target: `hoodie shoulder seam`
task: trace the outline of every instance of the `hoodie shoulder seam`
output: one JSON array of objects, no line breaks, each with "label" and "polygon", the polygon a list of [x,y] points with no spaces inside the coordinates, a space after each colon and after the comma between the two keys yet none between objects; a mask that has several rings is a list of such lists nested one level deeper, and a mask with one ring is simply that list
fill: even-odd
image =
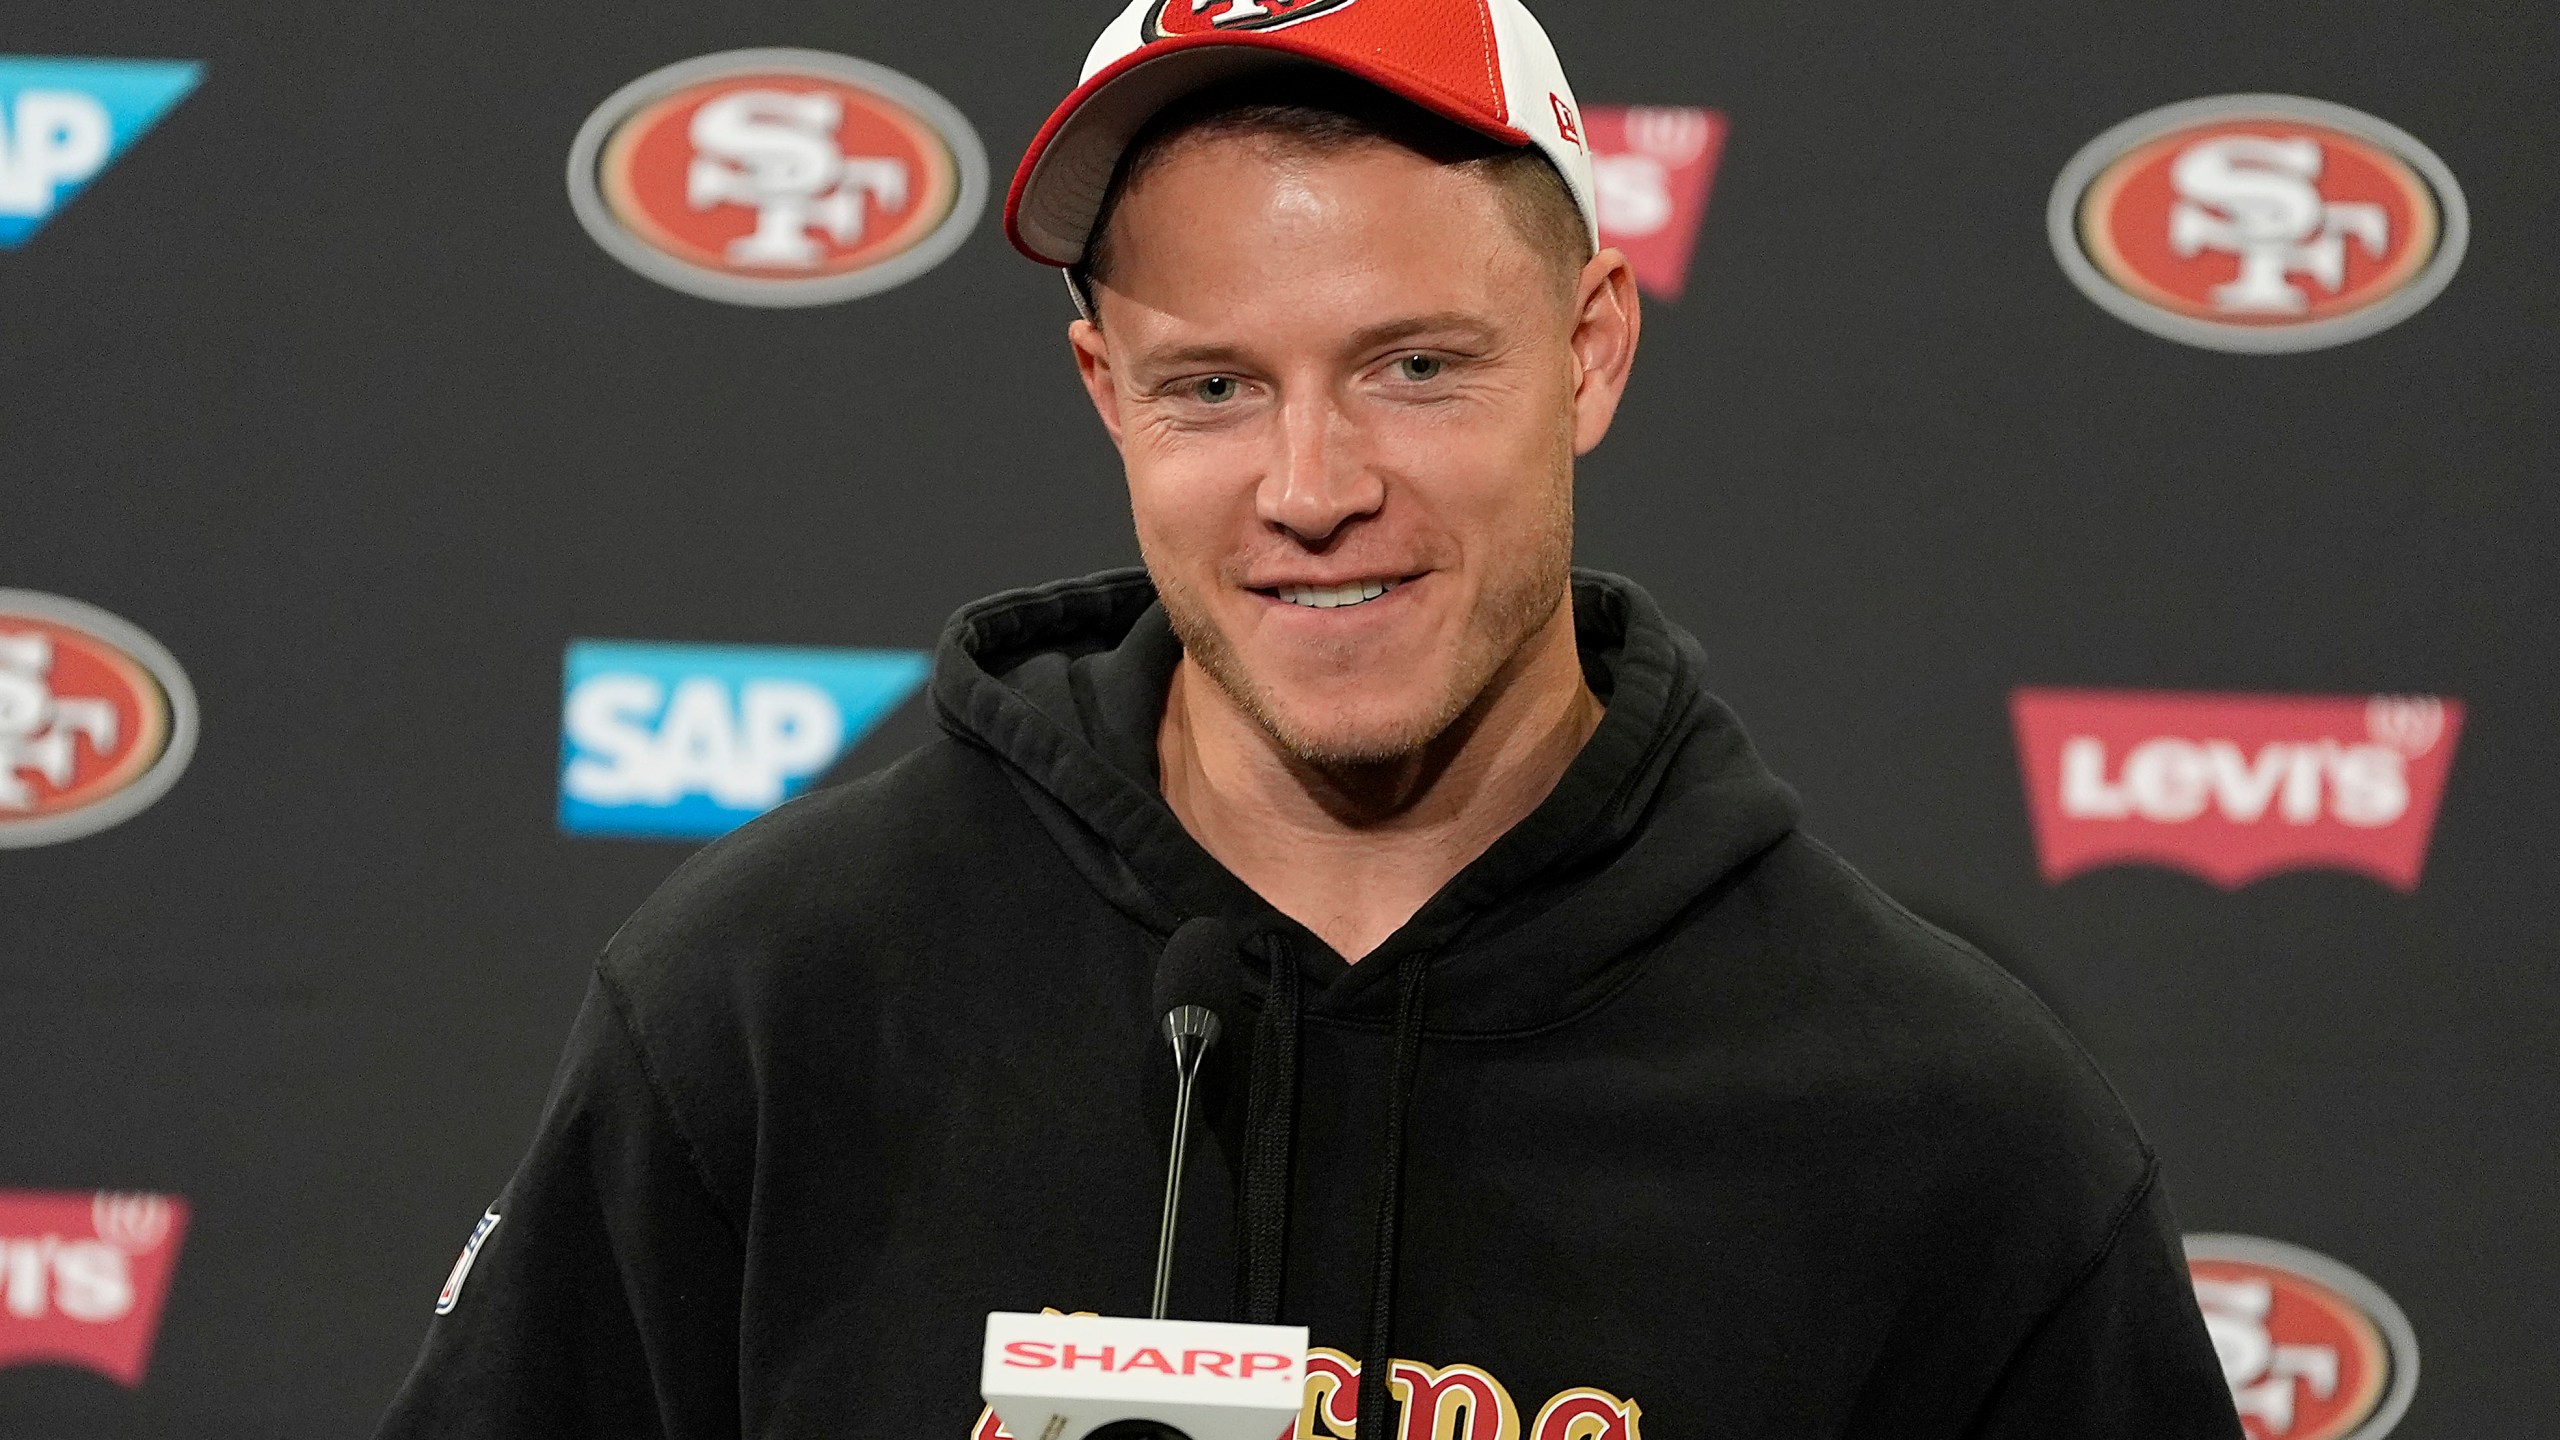
[{"label": "hoodie shoulder seam", "polygon": [[1982,1412],[1987,1413],[2006,1389],[2031,1348],[2055,1324],[2062,1311],[2099,1272],[2115,1253],[2129,1224],[2156,1189],[2161,1167],[2156,1156],[2151,1156],[2133,1187],[2118,1205],[2095,1250],[2026,1329],[1986,1392]]},{"label": "hoodie shoulder seam", "polygon": [[631,1046],[642,1078],[656,1110],[678,1142],[690,1170],[737,1243],[744,1249],[747,1228],[714,1182],[707,1162],[674,1106],[629,1001],[599,955],[594,970],[598,984]]},{"label": "hoodie shoulder seam", "polygon": [[2078,1065],[2106,1090],[2148,1171],[2157,1169],[2157,1155],[2135,1121],[2121,1093],[2080,1041],[2031,987],[1970,944],[1909,909],[1818,838],[1799,830],[1798,834],[1820,855],[1867,893],[1941,949],[2027,1000],[2047,1031],[2065,1046]]}]

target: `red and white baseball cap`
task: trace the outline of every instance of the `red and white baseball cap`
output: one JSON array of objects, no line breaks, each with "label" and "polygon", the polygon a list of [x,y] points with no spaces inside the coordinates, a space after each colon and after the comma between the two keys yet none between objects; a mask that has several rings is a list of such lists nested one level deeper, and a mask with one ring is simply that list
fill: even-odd
[{"label": "red and white baseball cap", "polygon": [[1540,149],[1561,174],[1599,245],[1591,161],[1573,94],[1544,30],[1517,0],[1135,0],[1108,26],[1086,59],[1081,83],[1053,114],[1024,155],[1006,204],[1006,232],[1019,251],[1060,268],[1080,265],[1108,185],[1130,140],[1167,104],[1206,85],[1262,69],[1307,61],[1347,72],[1505,144]]}]

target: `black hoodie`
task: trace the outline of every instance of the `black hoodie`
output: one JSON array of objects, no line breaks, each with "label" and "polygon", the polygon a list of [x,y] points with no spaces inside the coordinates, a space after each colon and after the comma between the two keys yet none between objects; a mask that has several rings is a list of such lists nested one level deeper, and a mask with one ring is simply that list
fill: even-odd
[{"label": "black hoodie", "polygon": [[1172,1313],[1306,1323],[1318,1346],[1302,1440],[1352,1435],[1360,1370],[1394,1354],[1392,1440],[1614,1440],[1764,1437],[2236,1437],[2241,1434],[2189,1285],[2153,1155],[2088,1059],[2026,990],[1969,948],[1914,918],[1795,826],[1796,804],[1703,684],[1698,647],[1626,581],[1578,573],[1574,601],[1584,669],[1607,714],[1549,798],[1355,966],[1268,905],[1201,850],[1158,795],[1154,738],[1178,646],[1142,573],[1118,572],[981,601],[953,619],[931,689],[946,735],[875,775],[795,801],[690,859],[607,945],[534,1142],[381,1432],[385,1440],[995,1436],[975,1393],[985,1315],[1000,1308],[1146,1313],[1172,1087],[1150,993],[1170,933],[1204,919],[1235,958],[1228,1034],[1191,1176]]}]

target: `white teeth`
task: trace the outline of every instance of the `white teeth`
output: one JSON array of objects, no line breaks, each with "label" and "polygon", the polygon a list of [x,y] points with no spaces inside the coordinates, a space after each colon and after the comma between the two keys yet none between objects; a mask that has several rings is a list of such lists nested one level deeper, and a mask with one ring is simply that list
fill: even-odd
[{"label": "white teeth", "polygon": [[1297,586],[1281,586],[1275,592],[1279,598],[1288,603],[1311,608],[1328,609],[1354,605],[1382,596],[1401,582],[1388,578],[1352,582],[1331,587]]}]

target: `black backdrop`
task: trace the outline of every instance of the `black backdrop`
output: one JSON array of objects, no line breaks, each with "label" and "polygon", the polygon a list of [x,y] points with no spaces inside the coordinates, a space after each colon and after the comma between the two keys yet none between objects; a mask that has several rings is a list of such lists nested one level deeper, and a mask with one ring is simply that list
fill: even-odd
[{"label": "black backdrop", "polygon": [[[2116,1079],[2161,1149],[2187,1227],[2282,1237],[2354,1264],[2410,1312],[2427,1361],[2406,1437],[2533,1434],[2560,1384],[2560,1022],[2551,856],[2554,589],[2560,113],[2548,103],[2560,25],[2550,7],[2170,3],[1913,7],[1769,0],[1704,7],[1550,0],[1545,17],[1585,102],[1715,105],[1733,122],[1687,295],[1649,311],[1638,380],[1616,433],[1583,471],[1581,561],[1634,575],[1707,643],[1718,687],[1809,801],[1812,827],[1918,908],[1978,941],[2043,991]],[[79,842],[0,853],[0,1188],[176,1192],[195,1210],[149,1380],[135,1393],[69,1368],[0,1370],[0,1435],[314,1436],[362,1433],[404,1372],[454,1249],[521,1151],[594,950],[684,849],[563,836],[554,825],[562,646],[575,636],[923,648],[955,605],[984,592],[1133,559],[1113,457],[1070,377],[1058,280],[1012,255],[989,217],[950,263],[888,294],[809,310],[735,308],[664,290],[608,259],[576,225],[561,190],[563,155],[589,109],[633,77],[688,56],[758,44],[836,50],[917,76],[973,119],[1003,178],[1109,12],[1079,5],[296,3],[4,4],[0,51],[202,60],[203,85],[0,270],[0,584],[82,598],[139,623],[182,658],[203,701],[202,747],[177,788],[140,818]],[[2157,104],[2249,90],[2352,104],[2421,136],[2460,176],[2474,219],[2469,258],[2433,306],[2381,335],[2307,355],[2231,356],[2153,338],[2091,306],[2056,267],[2042,219],[2056,171],[2091,135]],[[2026,684],[2460,697],[2470,712],[2422,887],[2409,896],[2342,872],[2289,873],[2228,893],[2172,871],[2121,867],[2049,887],[2037,875],[2005,701]],[[910,703],[847,762],[877,764],[929,723]]]}]

